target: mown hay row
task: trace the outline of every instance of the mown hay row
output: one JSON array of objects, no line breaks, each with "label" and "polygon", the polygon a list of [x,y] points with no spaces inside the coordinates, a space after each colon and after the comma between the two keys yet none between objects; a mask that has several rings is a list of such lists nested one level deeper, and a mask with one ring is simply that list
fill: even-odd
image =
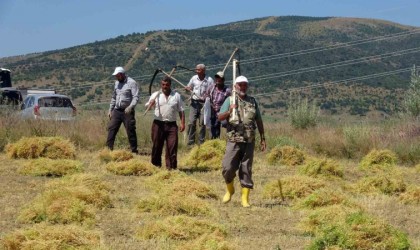
[{"label": "mown hay row", "polygon": [[5,150],[9,158],[17,158],[32,159],[42,157],[53,159],[71,159],[75,158],[75,152],[76,152],[74,144],[68,140],[60,137],[23,137],[18,141],[14,143],[7,145]]},{"label": "mown hay row", "polygon": [[303,164],[306,158],[306,156],[304,152],[299,149],[296,148],[291,146],[276,146],[268,153],[266,157],[269,164],[273,165],[278,164],[280,164],[288,166],[294,166]]},{"label": "mown hay row", "polygon": [[216,139],[214,140],[208,140],[202,144],[197,146],[193,147],[185,160],[182,165],[186,167],[181,167],[183,168],[197,170],[205,171],[212,170],[217,170],[221,169],[222,165],[221,165],[226,148],[226,142],[222,140]]},{"label": "mown hay row", "polygon": [[372,151],[368,153],[365,157],[364,156],[359,164],[359,168],[362,170],[376,171],[381,170],[392,170],[395,166],[397,161],[397,157],[395,153],[390,150],[372,150]]},{"label": "mown hay row", "polygon": [[321,159],[312,158],[303,166],[299,169],[299,172],[305,175],[313,177],[323,176],[326,177],[343,177],[343,168],[336,161],[329,159],[325,158]]},{"label": "mown hay row", "polygon": [[30,161],[25,162],[19,170],[19,173],[26,175],[39,176],[51,176],[58,177],[83,171],[83,163],[77,160],[61,159],[37,158],[39,159],[28,160]]},{"label": "mown hay row", "polygon": [[85,229],[75,225],[47,225],[43,223],[43,224],[34,225],[33,227],[19,230],[17,230],[5,236],[1,241],[4,249],[14,250],[23,249],[35,249],[39,250],[62,249],[99,249],[101,246],[101,236],[98,232]]},{"label": "mown hay row", "polygon": [[99,158],[101,161],[106,163],[111,162],[116,162],[127,161],[133,158],[133,154],[130,152],[126,150],[114,150],[112,151],[108,149],[104,149],[99,152]]},{"label": "mown hay row", "polygon": [[137,159],[130,159],[132,160],[115,162],[110,162],[106,165],[106,169],[111,172],[117,175],[122,175],[126,176],[130,175],[141,176],[149,176],[157,172],[158,171],[156,167],[155,167],[149,162]]}]

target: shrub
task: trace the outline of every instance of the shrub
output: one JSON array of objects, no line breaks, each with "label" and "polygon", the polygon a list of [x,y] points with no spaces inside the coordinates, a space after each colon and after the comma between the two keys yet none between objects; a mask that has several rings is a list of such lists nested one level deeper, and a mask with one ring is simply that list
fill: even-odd
[{"label": "shrub", "polygon": [[309,103],[307,98],[303,100],[300,99],[296,102],[292,102],[289,107],[287,112],[290,120],[293,127],[299,129],[307,129],[307,128],[316,126],[316,125],[318,121],[318,110],[320,110],[316,107],[315,102],[311,105]]},{"label": "shrub", "polygon": [[374,171],[380,169],[385,170],[389,170],[395,167],[396,161],[397,161],[397,157],[394,152],[393,152],[389,150],[372,150],[371,152],[362,159],[359,165],[359,168],[363,170],[372,170]]},{"label": "shrub", "polygon": [[406,93],[406,95],[404,99],[404,106],[408,114],[409,114],[413,117],[417,117],[420,116],[420,77],[418,71],[417,71],[415,66],[414,66],[411,73],[411,80],[409,88]]},{"label": "shrub", "polygon": [[192,148],[185,161],[184,165],[192,168],[192,169],[205,171],[208,170],[217,170],[221,169],[222,165],[221,163],[223,159],[224,154],[226,150],[226,142],[222,140],[217,139],[213,140],[209,140],[200,145],[198,145]]},{"label": "shrub", "polygon": [[128,175],[145,176],[149,176],[153,174],[158,170],[149,162],[144,161],[136,159],[130,159],[132,160],[117,162],[111,162],[106,165],[106,169],[111,172],[118,175]]},{"label": "shrub", "polygon": [[219,233],[225,237],[227,233],[226,230],[222,225],[216,224],[212,222],[207,220],[203,220],[183,215],[173,216],[165,218],[159,221],[153,221],[145,225],[139,229],[137,233],[137,237],[141,239],[169,239],[187,241],[193,240],[199,237],[208,234]]},{"label": "shrub", "polygon": [[60,160],[56,160],[45,158],[39,158],[37,159],[31,160],[23,164],[23,165],[19,172],[26,175],[41,176],[61,176],[74,173],[79,172],[83,169],[83,163],[79,161],[73,160],[66,160],[68,159]]},{"label": "shrub", "polygon": [[133,154],[130,152],[126,150],[114,150],[112,151],[108,149],[104,149],[99,152],[99,159],[102,161],[107,163],[112,161],[116,162],[127,161],[133,158]]},{"label": "shrub", "polygon": [[323,176],[330,176],[343,177],[343,169],[336,161],[325,158],[323,159],[312,159],[305,165],[300,168],[300,173],[313,177],[316,177],[320,175]]},{"label": "shrub", "polygon": [[311,177],[303,176],[289,176],[278,180],[267,183],[264,187],[263,194],[263,198],[269,199],[282,200],[286,198],[295,199],[305,197],[309,195],[316,190],[325,187],[325,182]]},{"label": "shrub", "polygon": [[68,140],[64,139],[60,137],[24,137],[16,142],[12,144],[8,144],[6,147],[6,152],[9,158],[24,158],[26,159],[43,157],[53,159],[73,159],[75,156],[75,146]]},{"label": "shrub", "polygon": [[32,227],[15,231],[3,237],[2,244],[5,249],[37,249],[41,250],[58,249],[99,249],[101,244],[101,238],[99,233],[95,231],[90,231],[75,225],[52,225],[40,224]]},{"label": "shrub", "polygon": [[303,151],[291,146],[277,146],[271,150],[269,154],[267,154],[267,159],[268,163],[273,165],[277,163],[278,163],[289,166],[293,166],[302,164],[304,162],[305,158]]}]

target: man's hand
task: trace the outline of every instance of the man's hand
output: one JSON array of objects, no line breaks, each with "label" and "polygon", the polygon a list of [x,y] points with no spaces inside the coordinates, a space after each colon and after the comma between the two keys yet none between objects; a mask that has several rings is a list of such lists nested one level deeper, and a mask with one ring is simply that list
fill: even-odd
[{"label": "man's hand", "polygon": [[265,151],[266,149],[266,143],[265,139],[261,139],[260,146],[261,151]]},{"label": "man's hand", "polygon": [[132,112],[133,107],[131,106],[129,106],[124,110],[125,114],[128,114]]},{"label": "man's hand", "polygon": [[110,109],[108,112],[108,118],[111,119],[112,115],[112,111]]},{"label": "man's hand", "polygon": [[182,132],[185,130],[185,123],[181,123],[180,126],[179,131]]}]

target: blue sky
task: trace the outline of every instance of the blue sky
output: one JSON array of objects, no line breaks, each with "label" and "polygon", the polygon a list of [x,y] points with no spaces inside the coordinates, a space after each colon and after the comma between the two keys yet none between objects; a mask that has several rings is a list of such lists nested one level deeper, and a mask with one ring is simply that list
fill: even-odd
[{"label": "blue sky", "polygon": [[139,0],[0,0],[0,57],[12,56],[65,48],[137,32],[143,33],[148,31],[168,29],[190,29],[268,16],[281,16],[294,15],[323,17],[327,16],[375,18],[420,27],[420,0],[296,0],[292,1],[272,0],[216,0],[202,1],[180,0],[151,0],[147,1]]}]

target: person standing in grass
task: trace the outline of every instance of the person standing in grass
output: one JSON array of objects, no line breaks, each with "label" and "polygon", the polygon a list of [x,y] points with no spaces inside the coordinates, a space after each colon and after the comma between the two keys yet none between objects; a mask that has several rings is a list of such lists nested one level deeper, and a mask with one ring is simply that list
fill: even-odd
[{"label": "person standing in grass", "polygon": [[[247,94],[248,84],[247,78],[243,76],[236,77],[234,88],[237,94],[226,99],[221,108],[218,117],[219,121],[228,120],[227,127],[227,140],[226,151],[222,163],[222,174],[225,180],[227,191],[223,198],[223,203],[229,202],[235,191],[233,182],[239,169],[239,178],[242,189],[241,200],[242,207],[249,207],[249,195],[250,189],[253,189],[252,170],[253,159],[255,144],[255,129],[258,128],[261,140],[260,143],[260,149],[265,152],[266,145],[263,122],[258,105],[255,99]],[[234,119],[233,115],[237,116]]]},{"label": "person standing in grass", "polygon": [[206,68],[204,64],[198,64],[195,69],[196,73],[190,80],[186,88],[187,90],[192,92],[190,111],[189,115],[188,134],[188,145],[194,145],[195,143],[197,119],[199,124],[200,129],[199,136],[199,144],[204,143],[206,134],[206,127],[204,123],[204,113],[202,110],[205,100],[208,95],[210,87],[213,86],[214,82],[212,78],[206,75]]},{"label": "person standing in grass", "polygon": [[221,123],[218,119],[217,116],[223,103],[231,94],[231,89],[225,86],[224,82],[225,82],[224,74],[221,70],[215,74],[215,85],[211,88],[210,92],[211,114],[210,122],[211,126],[211,139],[216,139],[220,138]]},{"label": "person standing in grass", "polygon": [[121,125],[123,122],[127,135],[132,153],[138,153],[137,137],[136,132],[135,107],[139,99],[139,87],[135,80],[127,76],[123,67],[116,67],[112,75],[116,77],[116,79],[108,113],[108,116],[110,120],[108,127],[108,134],[106,144],[109,149],[113,151],[116,136]]},{"label": "person standing in grass", "polygon": [[154,118],[152,126],[152,141],[153,143],[151,159],[152,164],[161,168],[162,162],[161,157],[165,141],[166,143],[166,151],[165,153],[166,167],[169,171],[177,168],[178,129],[176,121],[178,115],[181,121],[179,131],[182,132],[185,130],[185,122],[184,105],[180,94],[171,90],[171,77],[164,77],[161,81],[161,90],[152,94],[146,106],[154,107]]}]

